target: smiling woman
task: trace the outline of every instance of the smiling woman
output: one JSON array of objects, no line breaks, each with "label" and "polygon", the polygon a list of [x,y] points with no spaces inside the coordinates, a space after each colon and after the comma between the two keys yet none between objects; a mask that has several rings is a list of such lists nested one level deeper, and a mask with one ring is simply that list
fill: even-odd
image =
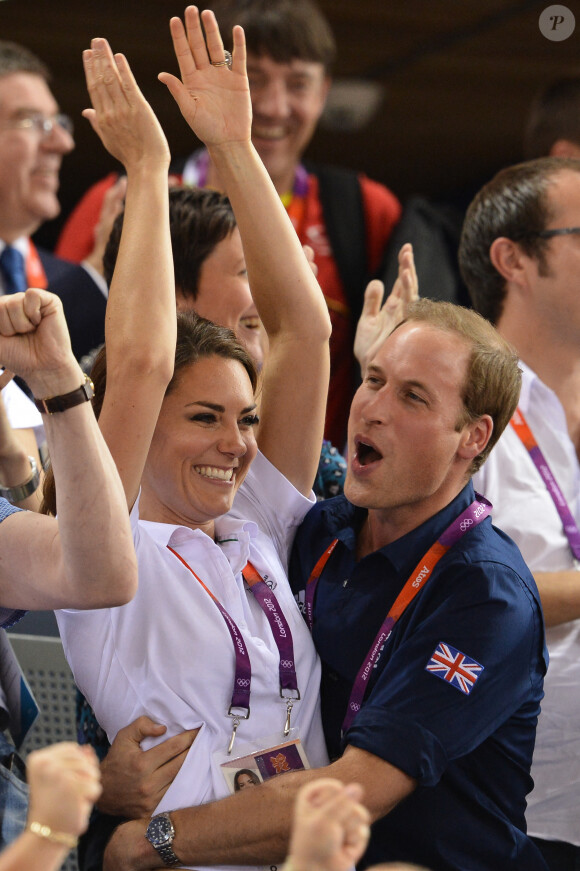
[{"label": "smiling woman", "polygon": [[[260,425],[256,411],[257,376],[251,357],[231,332],[191,313],[179,313],[176,330],[174,274],[169,229],[166,140],[121,56],[113,57],[105,40],[94,40],[84,59],[93,109],[85,113],[109,150],[126,165],[128,184],[122,235],[109,296],[105,356],[94,373],[100,424],[118,466],[127,496],[140,572],[138,594],[130,607],[115,611],[62,611],[57,617],[75,677],[110,739],[144,713],[167,726],[167,737],[189,730],[195,741],[157,810],[200,804],[225,794],[232,785],[214,754],[231,755],[233,746],[291,739],[296,767],[326,763],[318,705],[319,667],[310,637],[285,577],[288,554],[296,528],[312,504],[311,492],[320,453],[329,367],[329,321],[322,294],[278,196],[250,141],[250,110],[242,30],[236,30],[232,70],[222,64],[223,49],[213,14],[205,13],[206,47],[195,7],[186,11],[187,33],[178,18],[170,23],[183,81],[161,74],[188,121],[207,147],[226,185],[240,232],[226,237],[236,250],[213,250],[236,264],[244,253],[255,300],[271,345],[262,379]],[[170,845],[157,841],[168,820],[158,816],[147,836],[163,861],[173,858]],[[288,424],[288,408],[298,420],[309,420],[308,432]]]},{"label": "smiling woman", "polygon": [[213,538],[215,518],[228,512],[257,452],[255,429],[258,422],[254,394],[257,384],[257,375],[251,358],[230,332],[190,313],[179,315],[175,373],[168,387],[153,437],[141,484],[140,515],[147,519],[177,524],[195,525]]}]

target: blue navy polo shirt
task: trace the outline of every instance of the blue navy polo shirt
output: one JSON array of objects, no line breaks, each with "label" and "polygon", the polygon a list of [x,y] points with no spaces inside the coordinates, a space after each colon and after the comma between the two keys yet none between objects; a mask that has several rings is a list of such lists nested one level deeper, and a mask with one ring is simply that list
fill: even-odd
[{"label": "blue navy polo shirt", "polygon": [[[361,710],[341,741],[341,728],[354,679],[391,605],[423,555],[457,516],[474,500],[474,491],[470,482],[454,501],[415,530],[356,562],[356,535],[367,514],[341,496],[313,506],[299,530],[292,553],[290,575],[293,588],[300,602],[311,570],[332,539],[340,540],[320,578],[315,598],[313,638],[322,661],[322,717],[330,756],[335,759],[348,744],[383,758],[418,781],[416,791],[373,827],[371,842],[361,866],[394,860],[421,863],[437,871],[538,871],[547,867],[525,832],[525,797],[532,787],[530,769],[547,661],[542,613],[536,585],[515,543],[487,519],[463,536],[438,562],[429,581],[398,621],[377,662]],[[475,663],[473,682],[458,679],[440,660],[457,662],[457,654],[464,663]]]},{"label": "blue navy polo shirt", "polygon": [[5,519],[12,514],[22,510],[13,505],[4,498],[0,496],[0,523]]}]

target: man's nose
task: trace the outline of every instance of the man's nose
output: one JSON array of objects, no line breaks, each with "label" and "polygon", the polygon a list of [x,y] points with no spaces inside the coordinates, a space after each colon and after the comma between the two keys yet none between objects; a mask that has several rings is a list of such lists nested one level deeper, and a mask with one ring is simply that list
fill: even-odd
[{"label": "man's nose", "polygon": [[61,154],[66,154],[72,151],[75,147],[75,142],[71,133],[59,124],[55,122],[50,132],[44,136],[41,143],[42,147],[50,151],[55,151]]},{"label": "man's nose", "polygon": [[277,118],[286,118],[290,113],[290,106],[288,96],[288,92],[285,83],[280,81],[271,81],[267,85],[260,89],[260,91],[252,101],[256,114]]}]

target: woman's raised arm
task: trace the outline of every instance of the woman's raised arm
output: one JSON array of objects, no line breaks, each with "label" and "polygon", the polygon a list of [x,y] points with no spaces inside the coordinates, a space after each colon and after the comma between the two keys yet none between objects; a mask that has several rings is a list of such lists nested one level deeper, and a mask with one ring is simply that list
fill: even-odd
[{"label": "woman's raised arm", "polygon": [[230,69],[226,60],[218,25],[212,12],[202,12],[207,44],[204,39],[197,7],[191,6],[185,10],[185,26],[179,18],[171,19],[171,32],[182,79],[164,72],[159,77],[168,87],[193,131],[205,144],[231,201],[242,238],[252,294],[269,339],[269,353],[264,372],[258,444],[263,453],[303,493],[309,492],[315,477],[320,453],[328,387],[330,321],[322,293],[290,221],[265,168],[251,142],[251,105],[246,69],[245,37],[241,27],[233,28],[234,48]]},{"label": "woman's raised arm", "polygon": [[141,93],[123,55],[113,55],[106,39],[93,39],[90,49],[82,54],[92,107],[84,113],[110,153],[124,164],[127,175],[127,188],[124,220],[119,252],[110,290],[106,316],[107,386],[99,424],[117,465],[130,507],[137,495],[143,469],[165,391],[173,371],[176,336],[176,313],[173,264],[169,231],[167,174],[170,157],[166,138],[151,108]]}]

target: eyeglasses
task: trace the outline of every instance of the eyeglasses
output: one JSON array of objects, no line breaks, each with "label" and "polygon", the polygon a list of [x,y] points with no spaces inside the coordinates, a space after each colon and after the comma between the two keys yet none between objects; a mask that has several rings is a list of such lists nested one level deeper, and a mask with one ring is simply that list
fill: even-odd
[{"label": "eyeglasses", "polygon": [[46,117],[39,113],[31,113],[30,115],[23,117],[4,121],[0,123],[3,128],[28,129],[33,129],[39,133],[42,139],[48,137],[53,131],[57,127],[63,130],[72,137],[74,129],[73,120],[68,116],[64,114],[57,114],[51,117]]},{"label": "eyeglasses", "polygon": [[572,227],[570,228],[565,228],[547,229],[542,231],[526,233],[525,236],[528,238],[535,238],[548,239],[559,236],[570,235],[580,235],[580,227]]}]

